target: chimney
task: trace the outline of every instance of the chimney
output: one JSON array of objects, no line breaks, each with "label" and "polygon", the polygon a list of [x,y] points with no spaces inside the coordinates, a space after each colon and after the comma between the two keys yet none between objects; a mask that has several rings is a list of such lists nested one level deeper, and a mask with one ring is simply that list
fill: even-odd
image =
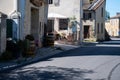
[{"label": "chimney", "polygon": [[120,15],[120,12],[117,12],[116,15]]}]

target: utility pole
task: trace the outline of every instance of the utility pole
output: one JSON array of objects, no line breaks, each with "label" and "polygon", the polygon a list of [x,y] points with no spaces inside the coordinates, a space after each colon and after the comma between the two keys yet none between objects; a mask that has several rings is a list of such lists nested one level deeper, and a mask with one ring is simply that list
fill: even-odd
[{"label": "utility pole", "polygon": [[80,42],[80,45],[82,45],[83,39],[83,26],[82,22],[83,14],[83,0],[80,0],[80,38],[79,36],[80,40],[79,38]]},{"label": "utility pole", "polygon": [[[79,0],[79,3],[76,5],[74,5],[78,8],[75,8],[74,12],[76,19],[75,21],[77,25],[77,43],[78,45],[82,45],[83,39],[83,27],[82,23],[83,13],[83,7],[82,3],[83,5],[83,0]],[[76,13],[76,14],[75,15],[75,13]]]}]

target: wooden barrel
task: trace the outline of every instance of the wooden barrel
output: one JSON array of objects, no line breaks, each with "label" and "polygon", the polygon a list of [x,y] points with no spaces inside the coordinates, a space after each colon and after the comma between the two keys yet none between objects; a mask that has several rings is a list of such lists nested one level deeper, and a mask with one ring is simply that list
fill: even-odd
[{"label": "wooden barrel", "polygon": [[27,53],[28,57],[29,56],[35,55],[35,41],[30,41],[30,43]]},{"label": "wooden barrel", "polygon": [[48,34],[46,38],[47,46],[54,46],[54,43],[55,39],[54,34]]}]

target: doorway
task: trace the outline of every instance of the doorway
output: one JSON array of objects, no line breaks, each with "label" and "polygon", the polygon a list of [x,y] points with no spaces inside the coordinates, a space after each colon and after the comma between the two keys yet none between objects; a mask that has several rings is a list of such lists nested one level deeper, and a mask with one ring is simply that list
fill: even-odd
[{"label": "doorway", "polygon": [[39,9],[33,8],[31,8],[31,33],[34,37],[36,40],[38,38],[38,34],[39,22]]},{"label": "doorway", "polygon": [[48,20],[48,25],[47,32],[51,32],[49,33],[54,32],[54,20]]},{"label": "doorway", "polygon": [[87,38],[91,37],[90,36],[90,26],[84,26],[84,39]]}]

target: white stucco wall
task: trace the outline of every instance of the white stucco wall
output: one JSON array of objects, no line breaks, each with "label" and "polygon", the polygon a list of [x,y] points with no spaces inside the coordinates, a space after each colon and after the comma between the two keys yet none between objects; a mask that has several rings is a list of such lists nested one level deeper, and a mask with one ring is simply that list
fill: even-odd
[{"label": "white stucco wall", "polygon": [[80,1],[82,0],[68,0],[70,1],[66,0],[60,0],[60,5],[58,6],[53,5],[55,4],[49,5],[49,9],[48,12],[51,13],[55,13],[63,15],[69,18],[75,16],[77,19],[79,23],[80,21]]},{"label": "white stucco wall", "polygon": [[[13,24],[13,36],[15,36],[14,31],[15,26],[17,28],[16,31],[17,29],[16,33],[17,31],[16,35],[18,36],[14,37],[18,39],[23,39],[23,33],[22,35],[23,31],[23,27],[24,15],[24,11],[25,7],[24,9],[25,5],[25,0],[0,0],[0,11],[1,11],[7,15],[9,19],[12,19],[14,20],[12,21],[14,21]],[[17,16],[17,15],[21,18],[16,18],[15,20],[15,18],[13,19],[13,17],[13,16]]]},{"label": "white stucco wall", "polygon": [[[54,13],[62,15],[68,18],[72,18],[75,17],[77,22],[78,22],[77,29],[78,32],[77,37],[78,42],[79,40],[80,39],[82,40],[82,38],[82,35],[79,35],[81,34],[79,33],[81,32],[81,33],[82,34],[83,28],[82,30],[82,26],[81,26],[81,30],[82,31],[80,31],[80,26],[81,24],[82,25],[82,23],[80,19],[82,18],[82,13],[83,15],[82,10],[82,0],[68,0],[70,1],[66,0],[60,0],[60,2],[58,6],[53,5],[55,4],[50,4],[49,7],[48,13]],[[63,31],[65,30],[61,31],[62,32],[66,32],[68,31]],[[57,25],[53,26],[56,27],[57,27]],[[57,28],[54,29],[58,30]],[[59,30],[58,33],[59,32],[60,32]]]},{"label": "white stucco wall", "polygon": [[17,9],[16,5],[17,1],[16,3],[17,0],[0,0],[0,11],[1,11],[7,15],[9,16],[11,13]]}]

